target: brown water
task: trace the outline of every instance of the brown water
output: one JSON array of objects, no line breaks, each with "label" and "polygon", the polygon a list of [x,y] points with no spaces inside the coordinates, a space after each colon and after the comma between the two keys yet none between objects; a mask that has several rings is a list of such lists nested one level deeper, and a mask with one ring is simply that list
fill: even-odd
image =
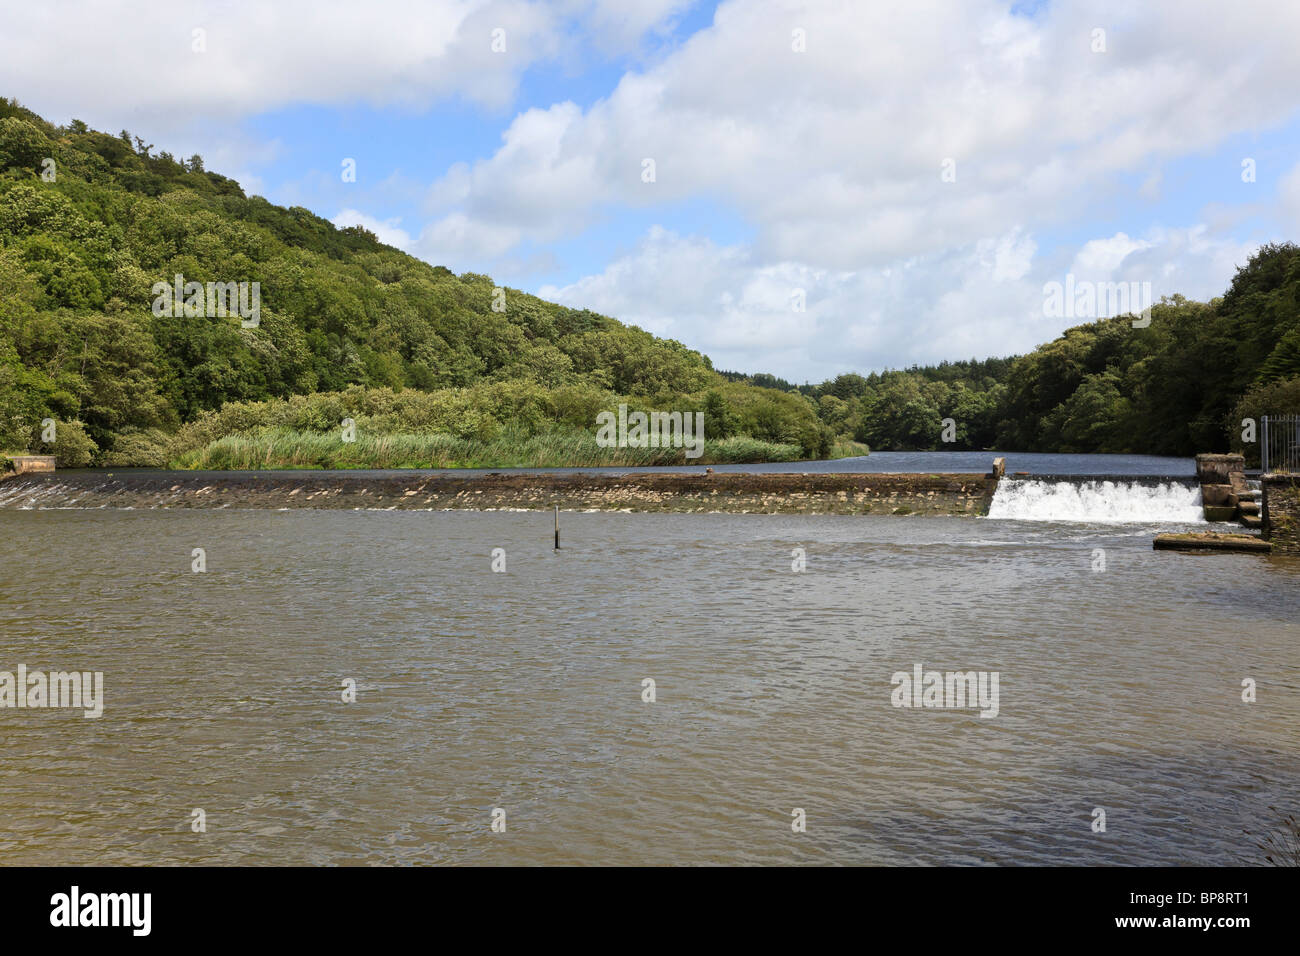
[{"label": "brown water", "polygon": [[[1253,555],[1201,557],[1151,551],[1151,528],[946,518],[564,514],[564,551],[553,553],[549,513],[0,510],[0,669],[103,670],[106,706],[98,721],[69,710],[0,709],[0,857],[6,864],[753,863],[1232,863],[1259,859],[1242,831],[1276,828],[1269,804],[1296,811],[1300,794],[1300,563]],[[933,669],[999,671],[999,716],[981,720],[977,711],[893,708],[890,677],[919,663]],[[807,572],[791,572],[791,548],[807,548]],[[1244,677],[1258,681],[1258,703],[1240,701]],[[191,572],[191,549],[206,549],[207,573]],[[790,832],[794,807],[807,810],[807,833]],[[506,549],[507,573],[491,573],[494,547]],[[494,807],[506,809],[507,832],[490,831]],[[1106,809],[1107,832],[1091,832],[1093,808]],[[191,832],[192,809],[206,811],[207,833]],[[341,701],[343,679],[356,679],[357,702]],[[657,702],[641,701],[644,677],[656,680]],[[1092,571],[1095,548],[1105,549],[1106,571]]]}]

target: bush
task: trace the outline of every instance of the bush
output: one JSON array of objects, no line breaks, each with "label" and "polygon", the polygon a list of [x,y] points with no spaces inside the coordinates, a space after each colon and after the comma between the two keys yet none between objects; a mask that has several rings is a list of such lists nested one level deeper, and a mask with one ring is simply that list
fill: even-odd
[{"label": "bush", "polygon": [[29,447],[34,449],[33,454],[55,455],[58,468],[85,468],[92,464],[98,451],[98,446],[87,432],[83,423],[78,420],[57,423],[53,442],[48,443],[41,441],[41,430],[39,426],[35,430]]},{"label": "bush", "polygon": [[117,435],[112,448],[106,451],[100,456],[99,463],[106,467],[138,467],[165,468],[168,460],[171,437],[159,429],[129,429]]},{"label": "bush", "polygon": [[[1259,442],[1261,438],[1259,421],[1263,416],[1300,415],[1300,376],[1252,387],[1237,404],[1226,425],[1228,433],[1232,438],[1232,446],[1246,457],[1248,467],[1259,467],[1261,462]],[[1256,423],[1256,441],[1248,444],[1242,441],[1242,422],[1246,419],[1253,419]]]}]

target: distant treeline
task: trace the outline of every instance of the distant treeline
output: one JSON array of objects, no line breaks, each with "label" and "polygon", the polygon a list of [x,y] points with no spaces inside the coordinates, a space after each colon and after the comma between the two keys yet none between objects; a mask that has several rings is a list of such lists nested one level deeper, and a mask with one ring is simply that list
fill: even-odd
[{"label": "distant treeline", "polygon": [[[1300,252],[1292,245],[1268,246],[1240,270],[1224,298],[1205,304],[1178,299],[1155,306],[1149,329],[1120,317],[1079,327],[1025,356],[840,377],[818,385],[795,386],[772,375],[718,372],[700,352],[590,311],[565,308],[470,273],[459,276],[384,245],[363,228],[339,229],[303,208],[284,208],[245,194],[238,183],[205,169],[201,156],[179,159],[132,135],[96,132],[78,120],[56,127],[11,100],[0,99],[0,451],[53,452],[63,465],[314,464],[420,463],[553,464],[661,460],[625,450],[593,451],[594,415],[624,402],[635,408],[704,412],[708,460],[782,459],[938,447],[1186,454],[1229,447],[1241,416],[1300,410]],[[151,310],[154,285],[179,275],[188,283],[259,283],[260,325]],[[345,411],[361,425],[360,442],[345,449],[336,436]],[[944,418],[955,420],[956,443],[941,442]]]},{"label": "distant treeline", "polygon": [[[1224,296],[1203,304],[1176,296],[1153,306],[1149,327],[1133,328],[1134,316],[1115,317],[1072,328],[1053,341],[1017,358],[960,361],[867,375],[845,374],[818,385],[794,386],[773,376],[720,372],[729,380],[800,393],[816,403],[820,419],[835,432],[882,449],[910,450],[944,448],[1183,455],[1232,449],[1257,452],[1241,443],[1241,420],[1269,414],[1300,414],[1300,248],[1290,243],[1265,246],[1238,270]],[[955,420],[956,443],[944,444],[940,422],[946,417]]]}]

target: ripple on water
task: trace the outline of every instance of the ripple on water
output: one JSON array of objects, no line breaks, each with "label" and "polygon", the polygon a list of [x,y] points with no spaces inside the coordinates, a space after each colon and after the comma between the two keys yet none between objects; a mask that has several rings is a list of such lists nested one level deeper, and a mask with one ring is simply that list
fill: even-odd
[{"label": "ripple on water", "polygon": [[[1150,550],[1149,533],[1121,526],[810,516],[568,514],[563,552],[553,552],[547,512],[4,511],[0,518],[0,665],[105,671],[106,713],[97,721],[63,711],[3,711],[6,759],[0,773],[1,852],[13,863],[1073,863],[1130,864],[1242,862],[1245,831],[1275,827],[1269,804],[1293,808],[1300,789],[1300,673],[1295,654],[1300,575],[1292,563],[1249,555],[1220,555],[1212,565]],[[890,676],[918,664],[940,670],[998,670],[1000,715],[892,707]],[[507,808],[511,840],[484,839],[492,808]],[[189,811],[202,806],[218,839],[191,840]],[[1268,710],[1240,703],[1240,679],[1256,676]],[[790,833],[792,808],[808,811],[808,833]],[[1106,837],[1091,833],[1093,808],[1106,808]],[[189,571],[193,547],[205,548],[208,572]],[[506,549],[507,573],[491,573],[491,550]],[[807,572],[791,571],[793,548],[805,549]],[[357,702],[342,703],[343,679],[356,680]],[[655,679],[656,703],[641,701],[644,678]],[[1094,549],[1105,549],[1107,571],[1092,571]]]}]

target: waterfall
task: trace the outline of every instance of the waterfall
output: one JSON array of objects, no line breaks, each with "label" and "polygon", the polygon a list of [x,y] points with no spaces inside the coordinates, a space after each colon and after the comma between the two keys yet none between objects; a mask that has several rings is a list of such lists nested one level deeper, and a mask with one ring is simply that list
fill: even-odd
[{"label": "waterfall", "polygon": [[999,483],[987,516],[993,519],[1095,523],[1204,523],[1199,486],[1174,479],[1163,480],[1039,478],[1035,479],[1005,479]]}]

